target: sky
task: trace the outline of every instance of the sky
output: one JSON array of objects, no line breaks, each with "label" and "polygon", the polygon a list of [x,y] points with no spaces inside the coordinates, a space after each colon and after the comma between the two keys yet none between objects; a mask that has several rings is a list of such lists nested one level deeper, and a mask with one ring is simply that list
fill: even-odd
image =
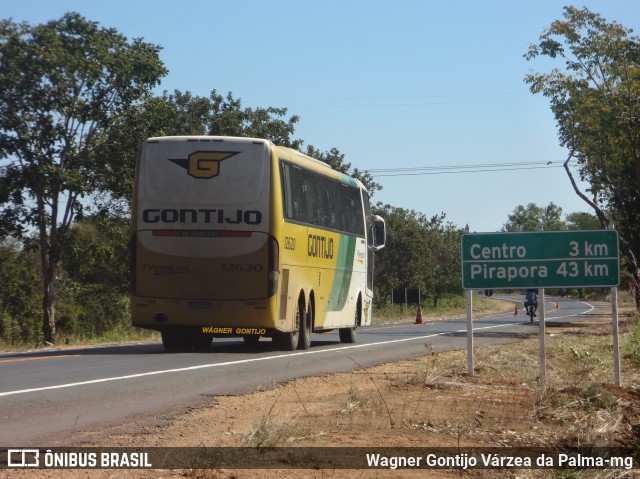
[{"label": "sky", "polygon": [[[523,78],[531,71],[546,72],[554,65],[543,59],[529,62],[522,56],[552,22],[562,18],[564,5],[584,7],[637,32],[640,27],[640,3],[636,0],[585,0],[575,3],[547,0],[268,0],[152,0],[1,0],[0,18],[37,25],[74,11],[106,28],[114,28],[130,39],[139,38],[162,47],[160,57],[169,71],[156,92],[188,91],[197,96],[208,96],[212,90],[241,99],[243,107],[286,107],[289,115],[300,116],[294,136],[323,151],[336,147],[355,168],[372,171],[375,180],[384,187],[372,200],[432,216],[444,213],[447,220],[462,228],[467,224],[472,231],[499,231],[518,205],[556,203],[566,214],[590,209],[575,193],[561,164],[569,152],[559,145],[555,121],[545,97],[531,94]],[[535,163],[536,169],[477,172],[482,164]]]}]

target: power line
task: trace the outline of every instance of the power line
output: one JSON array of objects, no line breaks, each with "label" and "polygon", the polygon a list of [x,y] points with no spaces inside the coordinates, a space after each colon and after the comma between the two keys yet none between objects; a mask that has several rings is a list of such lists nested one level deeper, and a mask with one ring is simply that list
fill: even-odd
[{"label": "power line", "polygon": [[478,168],[490,168],[494,167],[498,168],[502,167],[521,166],[527,166],[531,165],[536,166],[544,166],[554,164],[562,164],[562,161],[536,161],[532,162],[520,162],[498,163],[471,164],[463,165],[445,165],[431,166],[409,167],[379,168],[368,169],[369,172],[391,172],[407,170],[407,171],[424,170],[438,170],[453,169]]},{"label": "power line", "polygon": [[[455,174],[485,172],[513,171],[520,170],[526,170],[541,169],[546,167],[515,167],[513,168],[489,169],[463,170],[465,171],[442,171],[420,172],[391,173],[385,174],[373,174],[372,176],[376,178],[379,177],[408,176],[434,175]],[[562,168],[561,164],[556,166],[550,166],[545,168]]]},{"label": "power line", "polygon": [[488,163],[484,164],[458,165],[449,165],[418,167],[408,167],[386,168],[372,169],[364,170],[364,172],[370,174],[374,177],[408,176],[427,175],[455,174],[485,172],[511,171],[553,168],[559,168],[563,166],[564,162],[560,161],[539,161],[537,162]]}]

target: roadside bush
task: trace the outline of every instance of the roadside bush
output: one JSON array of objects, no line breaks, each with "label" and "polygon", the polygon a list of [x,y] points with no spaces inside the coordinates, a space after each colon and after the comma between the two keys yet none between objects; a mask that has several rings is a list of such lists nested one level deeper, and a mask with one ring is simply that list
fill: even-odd
[{"label": "roadside bush", "polygon": [[23,343],[34,343],[42,340],[41,311],[41,305],[40,278],[38,272],[38,258],[36,252],[22,249],[18,243],[6,240],[0,243],[0,296],[0,340],[10,344]]},{"label": "roadside bush", "polygon": [[640,314],[635,314],[633,323],[631,327],[626,345],[627,352],[635,364],[640,364]]},{"label": "roadside bush", "polygon": [[95,338],[123,325],[130,325],[128,296],[118,291],[101,284],[87,284],[83,285],[71,280],[65,280],[61,286],[57,315],[57,322],[59,335],[81,339]]}]

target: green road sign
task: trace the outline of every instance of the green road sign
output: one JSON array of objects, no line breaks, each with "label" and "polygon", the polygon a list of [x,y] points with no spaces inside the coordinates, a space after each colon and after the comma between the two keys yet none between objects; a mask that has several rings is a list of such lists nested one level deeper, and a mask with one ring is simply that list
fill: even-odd
[{"label": "green road sign", "polygon": [[619,282],[619,263],[618,234],[614,229],[593,231],[539,232],[507,233],[479,233],[463,235],[461,244],[462,254],[462,281],[464,289],[490,289],[568,287],[594,287],[617,286]]}]

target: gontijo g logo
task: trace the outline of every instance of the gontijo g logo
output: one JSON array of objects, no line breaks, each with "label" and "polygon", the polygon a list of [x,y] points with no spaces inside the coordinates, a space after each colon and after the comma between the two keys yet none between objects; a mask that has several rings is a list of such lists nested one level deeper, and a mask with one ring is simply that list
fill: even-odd
[{"label": "gontijo g logo", "polygon": [[198,179],[209,179],[219,175],[221,162],[239,153],[239,152],[198,151],[197,151],[189,154],[188,158],[176,159],[170,159],[168,160],[186,169],[189,175]]}]

